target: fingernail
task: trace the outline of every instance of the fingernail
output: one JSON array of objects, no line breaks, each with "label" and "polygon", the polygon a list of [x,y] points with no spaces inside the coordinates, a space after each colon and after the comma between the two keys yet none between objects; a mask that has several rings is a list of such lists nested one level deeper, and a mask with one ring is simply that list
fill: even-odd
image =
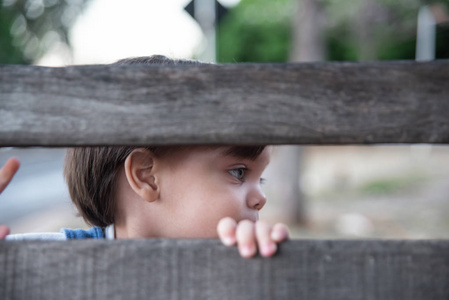
[{"label": "fingernail", "polygon": [[274,231],[272,234],[272,239],[276,241],[279,241],[283,239],[284,237],[285,236],[281,233],[277,231]]},{"label": "fingernail", "polygon": [[229,237],[224,237],[223,239],[223,243],[227,246],[231,246],[235,244],[236,240],[235,241],[235,237],[227,236]]},{"label": "fingernail", "polygon": [[240,250],[241,256],[246,257],[250,257],[254,255],[254,247],[247,245],[246,246],[242,246]]},{"label": "fingernail", "polygon": [[276,252],[277,248],[276,244],[272,243],[271,244],[267,244],[261,247],[260,251],[263,256],[270,256],[274,254]]}]

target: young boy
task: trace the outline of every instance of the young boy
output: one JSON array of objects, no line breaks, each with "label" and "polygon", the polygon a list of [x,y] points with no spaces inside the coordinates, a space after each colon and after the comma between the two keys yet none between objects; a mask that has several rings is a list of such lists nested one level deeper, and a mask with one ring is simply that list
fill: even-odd
[{"label": "young boy", "polygon": [[[273,227],[264,222],[258,220],[258,212],[267,201],[261,189],[262,180],[261,176],[269,161],[271,148],[263,146],[169,146],[130,147],[78,147],[67,151],[64,173],[72,200],[87,223],[94,226],[89,231],[64,229],[51,237],[47,234],[42,237],[56,239],[87,238],[150,238],[154,237],[173,238],[219,238],[227,246],[237,245],[242,257],[253,257],[258,249],[262,256],[272,256],[276,251],[278,243],[288,238],[288,231],[285,225],[279,223]],[[118,64],[199,64],[197,62],[174,60],[159,56],[122,60]],[[0,171],[0,192],[7,185],[18,168],[19,164],[17,160],[11,158]],[[9,231],[4,225],[0,230],[0,238],[4,238]],[[21,237],[10,236],[6,239],[13,239]]]}]

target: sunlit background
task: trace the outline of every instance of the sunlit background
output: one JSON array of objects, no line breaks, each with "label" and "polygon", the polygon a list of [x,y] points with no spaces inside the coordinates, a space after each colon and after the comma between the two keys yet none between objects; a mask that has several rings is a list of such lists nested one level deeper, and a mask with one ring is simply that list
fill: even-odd
[{"label": "sunlit background", "polygon": [[[206,8],[210,0],[195,2],[196,20],[184,10],[190,0],[27,0],[0,0],[0,64],[31,64],[56,67],[77,64],[102,64],[114,62],[121,58],[159,54],[180,58],[195,58],[205,61],[223,63],[252,62],[286,62],[449,59],[449,1],[391,0],[219,0],[223,8],[215,17],[216,29]],[[261,216],[272,222],[281,221],[290,224],[296,238],[449,238],[449,147],[441,145],[379,145],[374,146],[289,146],[277,147],[271,164],[265,175],[267,182],[264,187],[269,201]],[[13,155],[23,162],[19,173],[0,198],[0,223],[9,225],[14,233],[46,231],[58,231],[62,227],[86,227],[71,205],[62,176],[64,149],[44,149],[0,148],[0,164]]]}]

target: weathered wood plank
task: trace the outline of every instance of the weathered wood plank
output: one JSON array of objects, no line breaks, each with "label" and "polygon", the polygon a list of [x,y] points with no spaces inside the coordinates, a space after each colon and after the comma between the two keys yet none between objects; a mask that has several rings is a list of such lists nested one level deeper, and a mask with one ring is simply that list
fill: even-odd
[{"label": "weathered wood plank", "polygon": [[238,255],[236,249],[224,247],[217,240],[155,240],[119,241],[25,242],[0,242],[0,299],[11,299],[163,299],[327,299],[389,299],[428,300],[449,299],[449,241],[291,241],[280,245],[280,253],[273,258],[242,259]]},{"label": "weathered wood plank", "polygon": [[410,62],[280,64],[243,64],[188,66],[82,66],[60,68],[48,68],[28,66],[0,66],[0,146],[41,146],[143,144],[353,144],[390,143],[449,143],[449,60],[423,63]]}]

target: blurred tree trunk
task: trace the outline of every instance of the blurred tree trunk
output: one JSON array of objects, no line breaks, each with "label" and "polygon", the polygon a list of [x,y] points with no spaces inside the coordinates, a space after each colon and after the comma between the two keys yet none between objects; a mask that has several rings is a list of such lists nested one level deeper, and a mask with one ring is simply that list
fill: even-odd
[{"label": "blurred tree trunk", "polygon": [[358,58],[359,61],[366,61],[378,59],[379,41],[376,32],[379,28],[379,25],[387,24],[389,20],[389,10],[381,4],[378,0],[363,0],[358,11],[357,16],[354,21],[354,26],[357,38]]},{"label": "blurred tree trunk", "polygon": [[306,62],[323,61],[325,58],[325,48],[324,27],[326,18],[324,9],[320,0],[297,0],[298,5],[297,16],[294,20],[293,33],[292,42],[293,40],[292,50],[290,56],[290,61],[295,62]]},{"label": "blurred tree trunk", "polygon": [[[307,225],[307,207],[305,198],[300,189],[300,171],[302,163],[303,152],[303,148],[298,146],[284,146],[276,149],[272,159],[274,167],[272,177],[274,178],[277,191],[276,195],[281,198],[280,200],[284,217],[287,222],[303,225]],[[319,0],[297,0],[297,4],[296,17],[294,18],[293,29],[292,46],[290,57],[290,62],[302,62],[323,61],[325,57],[324,26],[325,17],[324,10]]]}]

